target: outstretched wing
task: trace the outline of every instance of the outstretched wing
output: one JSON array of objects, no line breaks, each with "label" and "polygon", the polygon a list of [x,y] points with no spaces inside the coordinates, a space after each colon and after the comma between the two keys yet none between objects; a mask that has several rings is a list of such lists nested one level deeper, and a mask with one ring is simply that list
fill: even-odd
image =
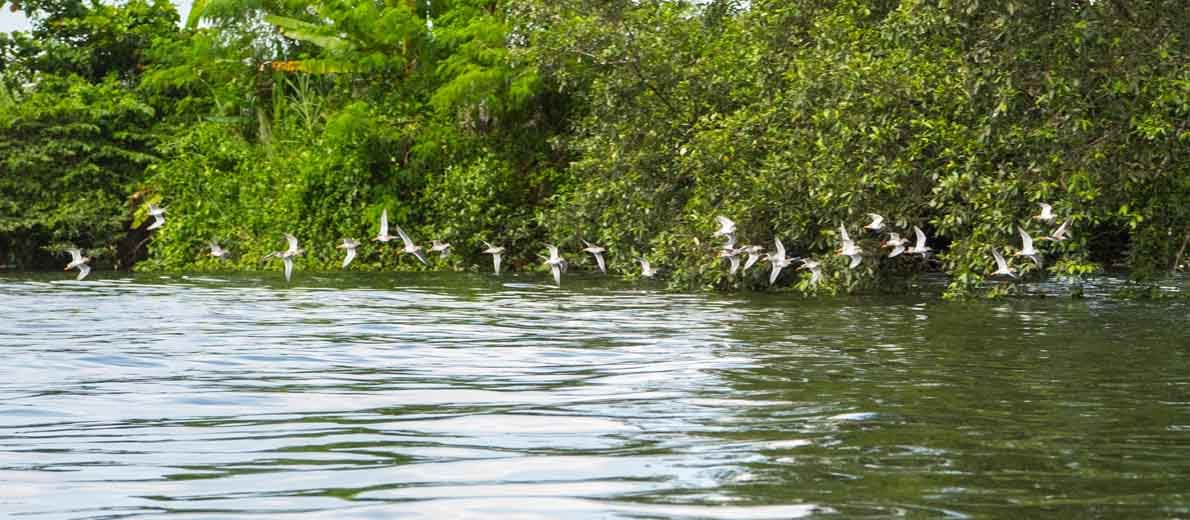
[{"label": "outstretched wing", "polygon": [[500,274],[501,264],[501,253],[494,253],[493,256],[494,271],[496,275]]},{"label": "outstretched wing", "polygon": [[1029,251],[1033,250],[1033,239],[1018,225],[1018,231],[1020,236],[1022,240],[1022,250]]},{"label": "outstretched wing", "polygon": [[890,252],[889,257],[892,258],[898,256],[904,252],[906,248],[902,245],[896,245],[892,251]]},{"label": "outstretched wing", "polygon": [[560,287],[561,269],[560,264],[551,264],[551,272],[555,281],[555,284]]},{"label": "outstretched wing", "polygon": [[727,232],[735,227],[734,222],[726,217],[722,216],[716,216],[715,219],[719,224],[722,232]]},{"label": "outstretched wing", "polygon": [[288,243],[289,251],[297,252],[298,248],[298,240],[293,234],[285,233],[284,235]]},{"label": "outstretched wing", "polygon": [[606,270],[605,261],[601,253],[595,253],[594,255],[597,262],[599,268],[601,272],[606,274]]},{"label": "outstretched wing", "polygon": [[428,262],[421,251],[419,250],[414,250],[416,251],[412,251],[412,254],[423,264],[428,266]]},{"label": "outstretched wing", "polygon": [[1068,227],[1072,220],[1068,218],[1050,235],[1054,238],[1061,239],[1066,238],[1067,231]]},{"label": "outstretched wing", "polygon": [[346,256],[342,264],[342,268],[346,268],[353,260],[356,256],[356,248],[347,248]]},{"label": "outstretched wing", "polygon": [[915,249],[919,250],[923,250],[926,246],[926,236],[922,230],[918,227],[914,225],[914,229],[916,237],[916,242]]},{"label": "outstretched wing", "polygon": [[414,249],[415,245],[411,239],[398,224],[396,227],[398,233],[404,244],[405,249],[409,250]]},{"label": "outstretched wing", "polygon": [[782,243],[779,239],[775,237],[775,246],[778,258],[783,259],[786,257],[786,252],[785,248]]},{"label": "outstretched wing", "polygon": [[1000,252],[996,249],[992,249],[992,252],[998,271],[1008,271],[1008,266],[1006,261]]},{"label": "outstretched wing", "polygon": [[878,229],[882,227],[883,217],[880,215],[873,213],[866,214],[872,219],[866,228],[873,229]]},{"label": "outstretched wing", "polygon": [[282,258],[284,265],[284,273],[286,281],[290,281],[292,273],[293,267],[293,261],[292,257],[284,257]]},{"label": "outstretched wing", "polygon": [[380,227],[378,235],[381,237],[388,236],[389,232],[389,226],[387,216],[387,209],[383,209],[380,221]]},{"label": "outstretched wing", "polygon": [[850,238],[848,233],[843,225],[839,225],[839,230],[841,239],[845,247],[852,242]]},{"label": "outstretched wing", "polygon": [[783,267],[778,263],[774,262],[772,270],[770,276],[770,285],[774,284],[778,277]]},{"label": "outstretched wing", "polygon": [[72,248],[67,250],[70,255],[71,255],[72,259],[71,263],[80,262],[82,261],[82,253],[80,249],[76,248]]},{"label": "outstretched wing", "polygon": [[77,267],[79,271],[79,273],[75,280],[82,280],[91,272],[91,267],[84,263],[80,263]]}]

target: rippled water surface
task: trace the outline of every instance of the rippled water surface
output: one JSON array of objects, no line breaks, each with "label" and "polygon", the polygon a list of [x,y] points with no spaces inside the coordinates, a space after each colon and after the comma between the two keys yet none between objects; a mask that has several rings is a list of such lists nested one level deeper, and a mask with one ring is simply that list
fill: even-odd
[{"label": "rippled water surface", "polygon": [[0,278],[0,511],[16,518],[220,517],[224,518],[717,518],[1019,516],[1179,517],[1190,514],[1190,309],[1185,301],[1119,302],[1090,291],[1084,300],[1053,298],[951,304],[927,296],[808,299],[777,295],[682,295],[588,277],[554,290],[535,277],[400,274],[344,276],[299,274],[292,287],[277,283],[276,276],[105,277],[64,282],[59,275],[7,274]]}]

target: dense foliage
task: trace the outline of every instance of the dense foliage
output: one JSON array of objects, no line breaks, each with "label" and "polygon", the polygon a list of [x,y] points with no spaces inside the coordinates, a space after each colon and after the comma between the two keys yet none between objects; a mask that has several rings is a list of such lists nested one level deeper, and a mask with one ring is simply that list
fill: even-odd
[{"label": "dense foliage", "polygon": [[[0,118],[0,260],[30,266],[45,265],[45,251],[65,242],[137,255],[146,201],[165,203],[170,222],[149,239],[143,269],[257,268],[261,255],[282,247],[282,232],[304,239],[303,268],[335,268],[338,239],[373,237],[381,210],[416,237],[450,240],[457,253],[433,268],[479,269],[483,239],[505,244],[513,269],[539,269],[543,242],[561,243],[576,260],[582,238],[606,245],[612,270],[632,276],[637,256],[647,255],[675,287],[761,288],[769,282],[760,269],[730,277],[712,237],[717,213],[734,218],[744,241],[769,247],[777,236],[794,255],[828,260],[822,285],[792,270],[778,284],[809,292],[895,287],[924,270],[950,273],[953,294],[967,294],[993,270],[992,247],[1010,256],[1019,245],[1017,225],[1040,237],[1057,225],[1034,221],[1039,201],[1052,203],[1060,220],[1071,219],[1071,240],[1041,244],[1049,274],[1078,276],[1124,265],[1141,278],[1183,263],[1190,229],[1190,5],[1178,0],[1034,2],[752,0],[742,1],[390,0],[386,3],[213,0],[198,2],[182,28],[168,3],[135,0],[116,6],[70,0],[21,3],[37,22],[34,32],[0,37],[0,102],[9,106]],[[918,225],[930,236],[936,259],[883,257],[879,237],[861,230],[869,212],[881,213],[904,236]],[[368,243],[355,269],[422,269],[416,263]],[[870,256],[854,271],[836,254],[843,223]],[[221,265],[201,253],[212,238],[234,250],[232,262]]]}]

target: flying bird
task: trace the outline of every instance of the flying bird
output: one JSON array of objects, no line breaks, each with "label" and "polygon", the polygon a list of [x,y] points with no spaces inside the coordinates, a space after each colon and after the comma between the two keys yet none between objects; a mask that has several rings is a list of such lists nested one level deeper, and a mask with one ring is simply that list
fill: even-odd
[{"label": "flying bird", "polygon": [[581,250],[587,252],[593,255],[601,272],[605,274],[607,273],[603,254],[606,250],[605,248],[583,240],[586,247]]},{"label": "flying bird", "polygon": [[422,251],[422,247],[415,245],[406,232],[398,225],[396,227],[398,233],[404,244],[402,251],[405,253],[413,254],[419,261],[425,265],[429,265]]},{"label": "flying bird", "polygon": [[208,244],[210,251],[209,255],[216,258],[220,260],[225,260],[228,254],[228,252],[223,248],[215,241],[209,241]]},{"label": "flying bird", "polygon": [[561,274],[565,269],[566,262],[559,254],[558,248],[555,246],[550,244],[546,244],[550,254],[545,263],[550,266],[551,273],[557,286],[560,287]]},{"label": "flying bird", "polygon": [[1064,241],[1070,238],[1069,233],[1069,226],[1072,220],[1068,218],[1056,229],[1048,236],[1042,237],[1039,239],[1059,242]]},{"label": "flying bird", "polygon": [[896,232],[889,232],[889,239],[882,244],[882,246],[887,247],[891,246],[893,249],[888,256],[891,258],[899,255],[905,252],[908,241],[907,239],[903,238]]},{"label": "flying bird", "polygon": [[88,275],[91,270],[90,266],[86,264],[92,259],[84,256],[79,248],[71,248],[66,251],[71,255],[72,259],[65,267],[64,271],[77,268],[79,272],[75,280],[82,280]]},{"label": "flying bird", "polygon": [[1006,275],[1016,279],[1016,273],[1010,268],[1005,259],[997,249],[993,248],[992,253],[997,266],[997,270],[991,276],[1002,275]]},{"label": "flying bird", "polygon": [[1053,213],[1051,204],[1040,202],[1038,204],[1041,210],[1040,214],[1033,216],[1033,219],[1040,220],[1046,222],[1051,222],[1055,219],[1055,215]]},{"label": "flying bird", "polygon": [[432,240],[432,245],[430,249],[431,252],[439,252],[441,257],[444,258],[448,256],[451,245],[450,243],[443,242],[439,240]]},{"label": "flying bird", "polygon": [[154,218],[154,222],[145,229],[148,230],[152,230],[160,228],[165,223],[165,219],[164,215],[166,210],[150,202],[148,215]]},{"label": "flying bird", "polygon": [[782,269],[792,264],[795,259],[786,257],[786,249],[778,238],[774,237],[776,252],[768,254],[768,259],[772,265],[772,269],[770,275],[770,285],[773,285],[777,280]]},{"label": "flying bird", "polygon": [[1035,250],[1033,240],[1025,230],[1018,226],[1018,231],[1022,241],[1022,248],[1014,254],[1017,256],[1021,256],[1031,258],[1040,270],[1042,267],[1042,261],[1040,253]]},{"label": "flying bird", "polygon": [[866,214],[871,218],[871,222],[863,228],[870,230],[875,231],[880,231],[884,227],[883,222],[884,218],[880,215],[873,213]]},{"label": "flying bird", "polygon": [[341,268],[345,268],[357,257],[357,247],[359,246],[359,242],[351,238],[344,238],[340,244],[335,247],[339,249],[345,249],[346,255],[342,263]]},{"label": "flying bird", "polygon": [[747,245],[740,248],[747,254],[747,258],[742,268],[744,272],[753,265],[761,258],[763,251],[763,247],[756,245]]},{"label": "flying bird", "polygon": [[642,258],[637,259],[641,266],[641,276],[647,278],[652,278],[656,275],[657,271],[652,268],[648,260],[642,257]]},{"label": "flying bird", "polygon": [[305,252],[298,245],[298,240],[293,234],[285,233],[284,235],[288,244],[288,249],[280,252],[272,252],[265,256],[262,260],[266,260],[270,258],[279,258],[283,261],[284,267],[284,273],[286,281],[290,281],[293,269],[293,258]]},{"label": "flying bird", "polygon": [[715,218],[720,227],[714,234],[714,236],[730,236],[735,234],[736,226],[734,222],[726,217],[722,216],[716,216]]},{"label": "flying bird", "polygon": [[906,251],[910,254],[916,254],[927,255],[932,249],[926,245],[927,238],[923,231],[918,227],[914,225],[914,230],[916,237],[916,244]]},{"label": "flying bird", "polygon": [[720,251],[719,257],[727,259],[730,263],[729,275],[734,276],[741,266],[739,255],[744,251],[741,249],[732,249],[728,248]]},{"label": "flying bird", "polygon": [[842,243],[839,253],[840,256],[846,256],[851,259],[848,269],[853,269],[861,263],[862,259],[862,251],[850,238],[844,226],[840,225],[839,230]]},{"label": "flying bird", "polygon": [[387,217],[387,209],[383,209],[380,221],[380,228],[378,234],[373,240],[385,243],[397,238],[389,234],[389,225]]},{"label": "flying bird", "polygon": [[802,265],[797,270],[809,270],[811,274],[810,284],[816,286],[820,281],[823,275],[821,271],[821,262],[809,259],[802,259],[801,261]]},{"label": "flying bird", "polygon": [[484,243],[487,248],[481,253],[492,255],[495,274],[499,275],[500,273],[502,255],[506,249],[502,246],[496,246],[485,241]]}]

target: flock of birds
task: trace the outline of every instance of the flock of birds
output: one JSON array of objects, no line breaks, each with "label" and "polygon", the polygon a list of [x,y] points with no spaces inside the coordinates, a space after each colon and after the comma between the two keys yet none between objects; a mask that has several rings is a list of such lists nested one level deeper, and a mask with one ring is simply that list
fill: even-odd
[{"label": "flock of birds", "polygon": [[[769,285],[775,284],[783,269],[800,262],[798,269],[811,272],[810,285],[817,285],[823,277],[821,260],[788,256],[780,238],[774,237],[774,251],[767,252],[759,245],[737,245],[736,223],[725,216],[715,216],[719,227],[713,237],[723,237],[726,241],[719,250],[719,257],[729,261],[729,274],[735,276],[737,272],[745,272],[759,261],[767,261],[771,266]],[[881,241],[881,248],[892,248],[887,257],[896,257],[902,254],[928,256],[932,250],[927,244],[927,237],[919,227],[913,226],[916,241],[911,245],[895,231],[887,231],[888,239]],[[403,244],[400,253],[412,255],[423,264],[429,265],[424,248],[416,244],[400,226],[396,226],[397,236],[390,235],[387,210],[382,210],[379,231],[372,241],[384,243],[400,238]],[[276,251],[263,256],[262,261],[275,258],[283,262],[285,280],[291,280],[295,258],[305,253],[295,235],[284,233],[288,246],[284,251]],[[849,258],[848,269],[854,269],[863,262],[864,251],[850,236],[845,226],[838,227],[841,245],[835,254]],[[549,253],[544,262],[550,270],[556,285],[560,286],[562,274],[567,271],[568,264],[554,244],[545,244]],[[1043,257],[1035,248],[1033,239],[1022,227],[1016,226],[1023,244],[1013,256],[1029,258],[1041,269]],[[67,249],[72,258],[63,270],[78,269],[77,280],[82,280],[90,273],[89,258],[78,248]],[[996,247],[991,252],[997,268],[991,275],[1017,278],[1017,273]],[[336,248],[346,251],[341,265],[344,269],[355,260],[360,241],[345,237]],[[599,271],[606,273],[605,248],[583,240],[584,247],[580,250],[593,256]],[[505,247],[486,242],[482,253],[491,255],[495,274],[499,275]],[[1062,224],[1041,239],[1059,242],[1069,239],[1071,219],[1067,218]],[[155,220],[145,229],[154,230],[164,226],[166,209],[149,203],[148,215]],[[877,235],[885,231],[884,216],[868,212],[871,221],[862,228]],[[1039,203],[1041,210],[1033,219],[1049,224],[1057,219],[1050,204]],[[427,251],[447,258],[452,247],[450,243],[434,239]],[[214,241],[209,241],[209,255],[221,260],[227,259],[228,251]],[[652,278],[658,273],[645,257],[637,258],[641,268],[641,277]]]}]

